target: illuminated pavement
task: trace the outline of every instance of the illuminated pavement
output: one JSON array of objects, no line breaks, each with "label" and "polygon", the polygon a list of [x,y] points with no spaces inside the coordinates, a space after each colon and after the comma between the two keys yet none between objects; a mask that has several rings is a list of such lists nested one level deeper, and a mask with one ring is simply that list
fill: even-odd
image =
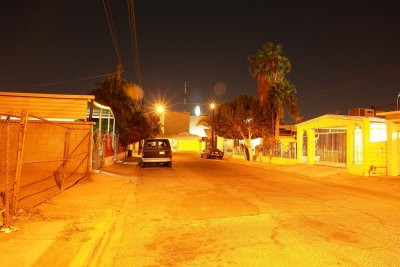
[{"label": "illuminated pavement", "polygon": [[90,180],[80,183],[34,209],[32,213],[22,216],[15,224],[21,229],[13,234],[0,234],[0,266],[212,266],[400,266],[400,177],[364,177],[348,175],[343,169],[319,166],[297,165],[283,166],[229,159],[219,160],[202,159],[196,154],[175,153],[173,167],[152,167],[141,169],[131,161],[104,168]]},{"label": "illuminated pavement", "polygon": [[309,266],[400,266],[400,183],[398,178],[349,176],[343,170],[326,167],[292,166],[281,170],[277,167],[229,160],[212,160],[200,159],[198,155],[175,153],[173,168],[151,167],[139,170],[135,193],[125,204],[126,209],[118,215],[106,246],[95,265],[104,266]]}]

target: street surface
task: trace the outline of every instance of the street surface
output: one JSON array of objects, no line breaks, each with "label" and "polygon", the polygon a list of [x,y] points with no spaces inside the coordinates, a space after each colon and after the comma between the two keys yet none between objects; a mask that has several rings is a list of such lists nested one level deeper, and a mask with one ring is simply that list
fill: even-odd
[{"label": "street surface", "polygon": [[173,167],[150,167],[139,169],[136,187],[117,219],[115,227],[99,263],[103,266],[367,266],[400,266],[400,192],[396,195],[325,181],[315,178],[241,164],[228,159],[220,160],[202,159],[196,154],[174,153]]}]

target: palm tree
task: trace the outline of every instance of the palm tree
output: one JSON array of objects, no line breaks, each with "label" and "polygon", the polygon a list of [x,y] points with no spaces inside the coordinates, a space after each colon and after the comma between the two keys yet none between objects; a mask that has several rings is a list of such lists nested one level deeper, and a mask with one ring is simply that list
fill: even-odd
[{"label": "palm tree", "polygon": [[279,141],[279,131],[280,121],[284,116],[284,108],[286,107],[291,115],[296,121],[299,119],[300,109],[297,98],[296,94],[296,90],[293,84],[286,80],[280,83],[276,83],[272,84],[271,88],[268,95],[268,104],[270,108],[275,114],[275,141]]},{"label": "palm tree", "polygon": [[272,84],[276,83],[280,83],[284,81],[286,74],[290,72],[291,68],[291,65],[287,57],[282,55],[282,45],[278,44],[274,44],[269,42],[263,44],[262,48],[248,58],[250,65],[249,70],[252,76],[257,78],[258,86],[258,94],[261,105],[263,105],[267,99]]}]

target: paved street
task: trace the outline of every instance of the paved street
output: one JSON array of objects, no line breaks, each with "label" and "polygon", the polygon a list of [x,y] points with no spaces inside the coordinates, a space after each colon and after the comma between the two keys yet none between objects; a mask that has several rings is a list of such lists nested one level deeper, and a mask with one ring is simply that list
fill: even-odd
[{"label": "paved street", "polygon": [[200,159],[198,155],[175,153],[173,168],[159,167],[151,167],[139,169],[136,188],[126,203],[124,210],[120,213],[102,258],[98,261],[104,266],[204,266],[400,266],[400,194],[387,194],[383,192],[350,186],[343,184],[280,171],[239,164],[231,160],[212,160]]}]

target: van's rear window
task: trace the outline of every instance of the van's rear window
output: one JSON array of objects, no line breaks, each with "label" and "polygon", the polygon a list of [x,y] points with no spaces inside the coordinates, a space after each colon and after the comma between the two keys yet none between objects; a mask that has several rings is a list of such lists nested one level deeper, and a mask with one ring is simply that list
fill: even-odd
[{"label": "van's rear window", "polygon": [[146,148],[149,149],[165,148],[169,148],[168,143],[168,141],[164,140],[150,140],[146,142]]}]

